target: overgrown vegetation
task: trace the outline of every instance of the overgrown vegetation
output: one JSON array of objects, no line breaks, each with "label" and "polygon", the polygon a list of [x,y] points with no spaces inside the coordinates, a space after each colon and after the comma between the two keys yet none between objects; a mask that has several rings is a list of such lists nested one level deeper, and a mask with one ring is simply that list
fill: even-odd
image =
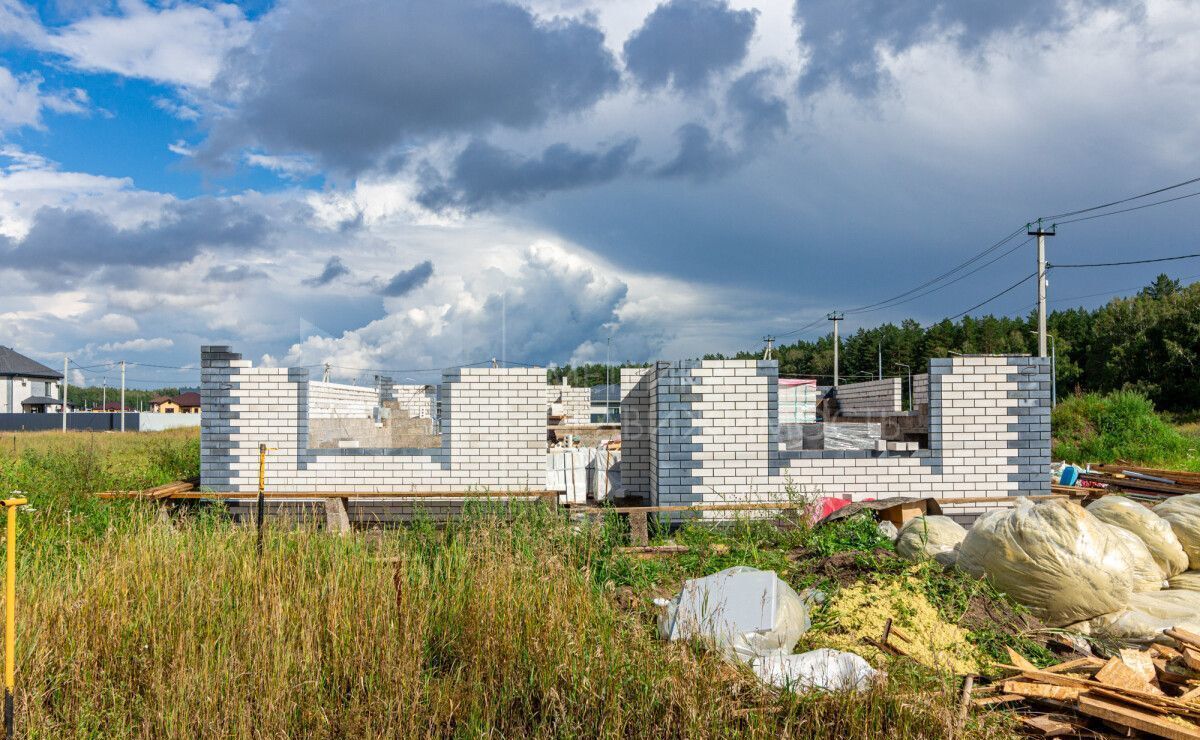
[{"label": "overgrown vegetation", "polygon": [[1132,390],[1103,395],[1091,393],[1072,396],[1060,402],[1051,414],[1054,439],[1053,455],[1055,459],[1082,463],[1095,462],[1108,463],[1120,460],[1135,464],[1141,464],[1185,470],[1200,470],[1200,438],[1182,433],[1154,411],[1154,405],[1144,396]]},{"label": "overgrown vegetation", "polygon": [[[682,579],[742,563],[775,570],[798,589],[816,585],[834,597],[849,577],[887,584],[912,579],[944,618],[964,625],[984,654],[998,656],[999,645],[1012,644],[1034,659],[1040,657],[1020,630],[983,630],[967,626],[974,603],[1005,604],[980,582],[896,559],[872,521],[862,518],[818,528],[745,520],[723,530],[696,523],[657,536],[690,546],[679,557],[639,559],[619,549],[627,535],[615,517],[582,525],[536,507],[505,520],[486,507],[442,530],[427,525],[334,538],[314,529],[270,528],[259,558],[253,531],[234,525],[212,510],[198,510],[165,522],[151,504],[96,501],[90,491],[151,485],[196,473],[195,431],[160,434],[22,435],[14,448],[0,444],[0,486],[25,490],[32,505],[21,513],[17,717],[30,738],[95,737],[200,737],[602,736],[1007,737],[1011,722],[1003,713],[977,714],[957,728],[957,679],[901,660],[885,663],[887,683],[865,694],[797,695],[768,689],[745,669],[723,661],[703,646],[665,643],[656,637],[652,596],[674,594]],[[801,649],[815,647],[839,628],[818,613]]]}]

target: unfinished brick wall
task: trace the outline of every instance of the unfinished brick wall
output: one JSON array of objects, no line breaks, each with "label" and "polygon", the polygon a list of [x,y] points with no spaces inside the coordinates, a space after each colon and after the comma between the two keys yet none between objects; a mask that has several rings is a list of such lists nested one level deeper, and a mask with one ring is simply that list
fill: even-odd
[{"label": "unfinished brick wall", "polygon": [[[985,509],[1003,504],[1012,496],[1049,493],[1049,364],[1045,359],[1020,357],[960,357],[930,360],[930,448],[912,451],[781,451],[775,433],[778,417],[777,366],[774,361],[698,361],[657,364],[631,384],[622,373],[623,415],[627,397],[630,409],[644,409],[653,426],[644,434],[649,441],[648,497],[657,505],[776,500],[792,491],[805,495],[844,496],[857,500],[895,495],[931,496],[946,499],[988,496],[996,502],[946,507],[947,513],[968,522]],[[625,481],[641,483],[640,470]]]},{"label": "unfinished brick wall", "polygon": [[262,442],[275,449],[268,454],[267,478],[270,490],[282,492],[447,492],[484,489],[496,491],[541,489],[544,482],[545,449],[544,370],[536,368],[463,368],[444,373],[442,386],[441,447],[428,449],[310,449],[308,425],[310,381],[306,369],[257,368],[226,347],[201,347],[201,486],[212,491],[252,492],[257,489],[258,445]]},{"label": "unfinished brick wall", "polygon": [[308,391],[308,418],[316,419],[371,418],[374,409],[380,405],[379,391],[375,388],[324,382],[310,381]]},{"label": "unfinished brick wall", "polygon": [[885,378],[885,379],[843,384],[831,390],[838,403],[839,412],[845,414],[861,414],[898,412],[902,410],[902,387],[900,378]]},{"label": "unfinished brick wall", "polygon": [[929,373],[920,373],[912,376],[912,386],[911,390],[912,398],[912,405],[914,410],[920,405],[929,403]]},{"label": "unfinished brick wall", "polygon": [[406,412],[413,418],[435,418],[437,410],[437,389],[435,385],[394,384],[390,386],[389,400],[397,403],[400,409]]},{"label": "unfinished brick wall", "polygon": [[583,388],[566,385],[548,384],[546,388],[546,402],[561,411],[562,423],[575,424],[590,423],[591,417],[591,388]]},{"label": "unfinished brick wall", "polygon": [[621,461],[621,477],[626,496],[650,499],[650,438],[656,422],[651,411],[649,386],[654,376],[651,368],[622,368],[620,372],[621,393],[620,406],[622,454]]}]

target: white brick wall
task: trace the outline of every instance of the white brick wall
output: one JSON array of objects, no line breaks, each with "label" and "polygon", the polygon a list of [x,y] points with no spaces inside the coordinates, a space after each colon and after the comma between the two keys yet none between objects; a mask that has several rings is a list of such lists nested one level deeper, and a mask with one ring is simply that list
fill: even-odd
[{"label": "white brick wall", "polygon": [[396,384],[391,386],[390,400],[395,400],[401,409],[407,412],[412,418],[436,418],[437,390],[436,386],[430,385]]},{"label": "white brick wall", "polygon": [[545,450],[544,370],[536,368],[465,368],[445,373],[441,388],[441,448],[431,449],[309,449],[308,442],[309,373],[302,369],[256,368],[226,347],[202,347],[201,486],[209,490],[251,492],[257,489],[258,445],[262,442],[275,449],[268,454],[267,479],[271,492],[389,492],[541,489],[544,482]]},{"label": "white brick wall", "polygon": [[843,414],[882,413],[898,412],[902,410],[901,383],[900,378],[884,378],[886,379],[845,384],[839,385],[833,392],[838,404],[839,412]]},{"label": "white brick wall", "polygon": [[379,394],[376,388],[333,383],[310,381],[308,385],[308,418],[319,419],[352,418],[372,418],[374,408],[379,406]]},{"label": "white brick wall", "polygon": [[590,388],[582,388],[565,385],[547,384],[546,389],[546,401],[548,405],[560,407],[562,418],[562,423],[575,424],[590,423],[591,415],[591,393]]},{"label": "white brick wall", "polygon": [[[930,449],[911,452],[843,451],[779,451],[776,436],[778,414],[777,365],[772,361],[702,361],[659,363],[639,379],[622,374],[623,412],[641,408],[653,423],[643,444],[640,436],[622,445],[633,453],[648,445],[648,490],[651,501],[662,505],[777,500],[790,487],[806,495],[847,496],[857,500],[895,495],[933,496],[938,498],[995,497],[1000,506],[1011,496],[1049,493],[1049,366],[1044,359],[1017,357],[964,357],[930,360]],[[969,519],[985,506],[946,507],[949,514]],[[650,395],[646,400],[634,395],[638,388]],[[640,468],[629,477],[641,481]]]}]

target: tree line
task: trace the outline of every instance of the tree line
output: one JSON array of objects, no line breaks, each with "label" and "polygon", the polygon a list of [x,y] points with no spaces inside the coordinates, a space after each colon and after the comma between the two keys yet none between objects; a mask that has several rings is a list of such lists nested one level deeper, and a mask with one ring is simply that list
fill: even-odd
[{"label": "tree line", "polygon": [[[1134,296],[1114,299],[1097,309],[1077,308],[1050,312],[1047,322],[1057,350],[1057,380],[1060,399],[1071,392],[1134,390],[1143,393],[1161,409],[1175,411],[1200,410],[1200,281],[1186,286],[1162,274]],[[1036,354],[1036,311],[1023,318],[989,316],[962,318],[956,322],[946,319],[925,328],[912,319],[859,330],[841,339],[840,375],[844,383],[878,377],[880,351],[884,376],[905,376],[910,365],[914,374],[927,371],[930,357],[947,357],[953,352],[965,354]],[[821,384],[832,383],[833,365],[832,334],[817,339],[778,346],[776,352],[781,376],[816,377]],[[762,348],[736,353],[738,359],[761,358]],[[709,355],[705,359],[724,359],[723,355]]]}]

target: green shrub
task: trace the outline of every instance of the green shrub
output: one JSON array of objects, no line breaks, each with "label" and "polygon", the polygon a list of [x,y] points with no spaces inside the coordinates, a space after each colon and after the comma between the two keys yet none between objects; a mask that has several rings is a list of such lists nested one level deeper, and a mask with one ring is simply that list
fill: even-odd
[{"label": "green shrub", "polygon": [[1055,458],[1081,463],[1092,462],[1108,463],[1118,460],[1155,465],[1195,465],[1197,461],[1196,441],[1180,433],[1157,414],[1151,401],[1139,393],[1127,391],[1106,394],[1083,394],[1066,399],[1055,407],[1052,414]]}]

